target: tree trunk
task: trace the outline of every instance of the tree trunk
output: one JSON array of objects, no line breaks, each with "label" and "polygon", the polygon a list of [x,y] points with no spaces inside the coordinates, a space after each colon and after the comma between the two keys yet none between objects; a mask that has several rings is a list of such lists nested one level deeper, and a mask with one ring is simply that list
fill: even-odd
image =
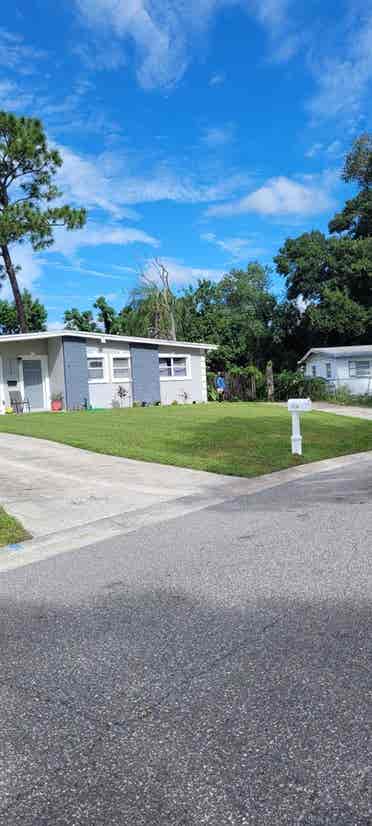
[{"label": "tree trunk", "polygon": [[5,244],[1,246],[1,254],[3,258],[5,267],[11,286],[14,298],[20,329],[22,333],[28,333],[28,328],[26,320],[22,298],[17,279],[15,269],[13,265],[9,251],[8,246]]},{"label": "tree trunk", "polygon": [[266,375],[267,393],[268,401],[270,402],[274,401],[274,379],[272,361],[268,361],[266,368]]}]

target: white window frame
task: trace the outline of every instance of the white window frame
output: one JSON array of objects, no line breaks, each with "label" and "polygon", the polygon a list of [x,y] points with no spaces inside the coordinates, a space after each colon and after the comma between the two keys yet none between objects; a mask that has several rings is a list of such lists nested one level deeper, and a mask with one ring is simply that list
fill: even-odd
[{"label": "white window frame", "polygon": [[325,365],[326,377],[327,379],[331,379],[332,377],[332,362],[326,362]]},{"label": "white window frame", "polygon": [[[98,355],[87,355],[88,382],[88,384],[92,384],[107,383],[107,368],[105,355],[102,352]],[[103,364],[103,378],[89,378],[89,361],[97,361],[102,360]]]},{"label": "white window frame", "polygon": [[311,364],[310,367],[310,375],[312,378],[316,378],[317,376],[317,364]]},{"label": "white window frame", "polygon": [[[192,379],[191,372],[191,359],[190,354],[180,353],[175,353],[159,353],[159,373],[160,381],[183,381]],[[172,374],[173,372],[173,358],[184,358],[186,361],[186,376],[174,376],[173,374],[170,376],[160,376],[160,359],[172,359]]]},{"label": "white window frame", "polygon": [[[110,361],[111,383],[120,385],[125,383],[129,384],[132,380],[131,363],[130,353],[126,352],[121,354],[115,353],[110,354]],[[114,359],[126,359],[128,362],[129,372],[129,376],[124,378],[115,378],[114,373]]]},{"label": "white window frame", "polygon": [[[349,378],[355,379],[364,378],[371,378],[371,361],[368,359],[355,359],[353,360],[349,360],[348,364],[349,374]],[[367,372],[360,373],[358,374],[356,364],[368,364],[368,368]]]}]

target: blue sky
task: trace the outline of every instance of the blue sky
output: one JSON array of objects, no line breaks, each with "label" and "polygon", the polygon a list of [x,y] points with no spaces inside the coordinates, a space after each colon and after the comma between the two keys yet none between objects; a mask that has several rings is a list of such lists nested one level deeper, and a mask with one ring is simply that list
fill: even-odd
[{"label": "blue sky", "polygon": [[[369,127],[372,74],[372,4],[365,2],[326,0],[69,0],[17,0],[2,10],[0,37],[0,108],[42,118],[51,142],[58,146],[64,159],[59,181],[67,202],[88,207],[87,228],[75,233],[59,233],[53,250],[35,254],[26,245],[14,252],[22,269],[21,280],[46,303],[51,328],[60,326],[65,307],[87,308],[102,293],[119,309],[142,271],[147,271],[156,255],[167,263],[173,284],[180,289],[204,275],[215,279],[233,266],[244,266],[252,259],[268,264],[285,238],[313,228],[326,229],[328,219],[351,191],[338,180],[343,155],[355,136]],[[274,275],[273,288],[279,293],[283,285]]]}]

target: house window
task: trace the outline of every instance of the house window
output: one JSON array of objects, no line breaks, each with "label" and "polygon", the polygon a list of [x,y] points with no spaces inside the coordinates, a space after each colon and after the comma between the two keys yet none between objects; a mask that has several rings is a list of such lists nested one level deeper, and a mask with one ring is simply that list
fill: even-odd
[{"label": "house window", "polygon": [[356,361],[349,361],[349,376],[354,378],[369,377],[370,375],[370,361],[364,360],[360,360]]},{"label": "house window", "polygon": [[171,377],[176,378],[182,378],[187,377],[187,357],[172,357],[159,357],[159,366],[160,378],[167,378]]},{"label": "house window", "polygon": [[129,358],[117,357],[113,357],[113,379],[116,380],[129,379],[130,375],[129,368]]},{"label": "house window", "polygon": [[174,357],[173,360],[173,375],[178,376],[185,377],[187,374],[187,366],[185,357]]},{"label": "house window", "polygon": [[327,379],[332,378],[332,368],[331,363],[326,363],[326,377]]},{"label": "house window", "polygon": [[102,380],[104,377],[104,362],[103,358],[88,358],[88,380],[93,381]]},{"label": "house window", "polygon": [[312,377],[316,377],[317,373],[317,370],[316,365],[312,365],[311,368],[311,373]]}]

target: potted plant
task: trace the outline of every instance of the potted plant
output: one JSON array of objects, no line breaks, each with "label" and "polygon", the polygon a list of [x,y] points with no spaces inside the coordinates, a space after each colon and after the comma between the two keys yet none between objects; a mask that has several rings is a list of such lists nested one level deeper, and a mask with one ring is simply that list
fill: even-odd
[{"label": "potted plant", "polygon": [[57,412],[61,411],[63,407],[63,395],[60,393],[56,393],[52,395],[51,400],[51,407],[52,411]]},{"label": "potted plant", "polygon": [[117,390],[117,395],[119,399],[119,407],[122,407],[128,394],[128,390],[124,387],[120,385]]}]

